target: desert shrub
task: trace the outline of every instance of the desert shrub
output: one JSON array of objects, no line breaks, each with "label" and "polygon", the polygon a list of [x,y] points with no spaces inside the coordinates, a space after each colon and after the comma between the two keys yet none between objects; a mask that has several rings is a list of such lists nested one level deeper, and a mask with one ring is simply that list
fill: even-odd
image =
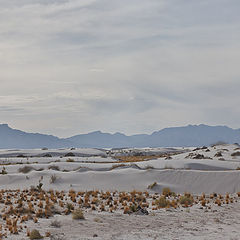
[{"label": "desert shrub", "polygon": [[160,198],[155,201],[155,203],[158,207],[163,208],[167,207],[169,203],[169,201],[163,196],[160,197]]},{"label": "desert shrub", "polygon": [[75,162],[75,160],[70,158],[69,158],[65,161],[68,162]]},{"label": "desert shrub", "polygon": [[137,205],[134,204],[130,206],[130,210],[133,212],[136,212],[138,208]]},{"label": "desert shrub", "polygon": [[47,157],[51,158],[52,156],[52,155],[48,153],[44,155],[43,156],[43,157]]},{"label": "desert shrub", "polygon": [[50,225],[51,227],[60,228],[61,226],[61,222],[56,220],[52,221]]},{"label": "desert shrub", "polygon": [[202,154],[197,154],[192,158],[195,159],[205,159],[205,156]]},{"label": "desert shrub", "polygon": [[22,154],[20,154],[16,156],[18,157],[16,158],[25,158],[28,157]]},{"label": "desert shrub", "polygon": [[104,222],[99,218],[94,218],[94,220],[93,218],[94,222],[100,223]]},{"label": "desert shrub", "polygon": [[170,196],[175,196],[176,194],[169,189],[171,188],[166,187],[162,189],[162,194],[167,197]]},{"label": "desert shrub", "polygon": [[6,167],[3,167],[1,172],[0,173],[0,174],[4,175],[8,173],[7,172],[5,168]]},{"label": "desert shrub", "polygon": [[66,154],[65,153],[65,157],[74,157],[76,155],[74,153],[70,152]]},{"label": "desert shrub", "polygon": [[67,203],[67,206],[66,204],[68,211],[74,210],[74,208],[73,204],[69,203]]},{"label": "desert shrub", "polygon": [[219,141],[215,143],[210,145],[212,147],[214,147],[222,145],[227,145],[227,143],[223,141]]},{"label": "desert shrub", "polygon": [[191,205],[193,202],[193,198],[190,194],[186,194],[183,196],[181,196],[179,200],[180,200],[180,204],[185,205]]},{"label": "desert shrub", "polygon": [[221,152],[217,152],[214,156],[215,157],[222,157],[222,153]]},{"label": "desert shrub", "polygon": [[45,168],[41,168],[37,169],[34,170],[38,171],[43,171],[44,169]]},{"label": "desert shrub", "polygon": [[230,155],[234,157],[236,156],[240,156],[240,152],[238,151],[239,152],[235,152]]},{"label": "desert shrub", "polygon": [[146,188],[150,189],[153,189],[157,184],[157,182],[155,182],[151,184]]},{"label": "desert shrub", "polygon": [[72,216],[72,217],[74,220],[85,219],[83,212],[81,209],[77,209],[73,211]]},{"label": "desert shrub", "polygon": [[51,174],[50,180],[51,185],[52,184],[56,182],[58,178],[54,173],[52,176]]},{"label": "desert shrub", "polygon": [[34,229],[30,232],[30,234],[29,238],[32,239],[42,239],[43,237],[43,235],[42,237],[38,230]]},{"label": "desert shrub", "polygon": [[40,183],[36,186],[38,191],[41,191],[42,189],[43,183],[39,182]]},{"label": "desert shrub", "polygon": [[51,166],[49,166],[48,169],[55,170],[56,171],[60,171],[59,166],[53,165]]},{"label": "desert shrub", "polygon": [[34,170],[34,168],[30,166],[25,166],[23,167],[18,169],[18,172],[23,173],[25,174],[30,172],[30,171]]}]

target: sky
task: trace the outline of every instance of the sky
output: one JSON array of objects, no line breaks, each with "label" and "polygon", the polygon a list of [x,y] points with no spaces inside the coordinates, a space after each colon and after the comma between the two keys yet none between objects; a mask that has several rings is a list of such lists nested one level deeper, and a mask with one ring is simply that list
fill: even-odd
[{"label": "sky", "polygon": [[235,128],[240,128],[240,65],[240,0],[88,0],[0,0],[0,123],[8,123],[11,127],[30,132],[38,132],[56,135],[62,137],[99,130],[112,133],[121,132],[126,134],[149,133],[167,127],[194,124],[225,125]]}]

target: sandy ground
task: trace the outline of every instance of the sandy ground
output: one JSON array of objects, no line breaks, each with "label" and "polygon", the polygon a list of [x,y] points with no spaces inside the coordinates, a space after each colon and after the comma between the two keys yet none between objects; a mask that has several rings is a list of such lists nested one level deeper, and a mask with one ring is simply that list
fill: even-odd
[{"label": "sandy ground", "polygon": [[[173,155],[169,158],[155,158],[143,161],[129,162],[123,162],[121,166],[117,156],[122,156],[138,154],[157,155],[166,152],[176,153],[181,149],[136,149],[106,150],[93,149],[29,150],[0,150],[0,171],[6,171],[6,174],[0,174],[1,189],[28,189],[32,186],[36,187],[41,182],[45,190],[51,189],[68,191],[72,189],[84,191],[89,190],[131,191],[135,189],[152,193],[161,193],[165,186],[177,193],[189,192],[195,194],[205,193],[210,194],[214,192],[223,194],[240,192],[240,156],[231,155],[240,151],[239,145],[221,145],[212,147],[197,149],[184,149],[183,153]],[[52,234],[51,238],[44,238],[54,240],[69,239],[158,239],[240,239],[240,201],[219,206],[215,205],[210,209],[202,208],[199,204],[189,208],[163,209],[153,211],[149,209],[149,216],[123,214],[123,211],[117,211],[113,213],[84,210],[85,220],[73,220],[71,215],[55,215],[49,219],[39,218],[38,223],[31,221],[26,222],[24,230],[17,235],[8,235],[8,239],[29,239],[26,235],[26,228],[31,229],[36,228],[44,235],[48,231]],[[24,173],[19,170],[25,166],[32,167],[31,171]],[[58,220],[61,226],[57,228],[51,226],[51,222]],[[147,189],[152,183],[156,183],[153,188]],[[76,156],[64,156],[70,152]],[[56,176],[55,182],[51,182],[52,176]],[[53,157],[42,157],[48,153]],[[0,217],[0,222],[4,227],[4,222]],[[53,165],[59,169],[51,168]]]},{"label": "sandy ground", "polygon": [[[211,210],[199,209],[199,207],[185,208],[175,210],[171,209],[166,210],[164,209],[157,212],[151,213],[147,216],[143,215],[143,216],[123,214],[113,213],[101,213],[93,212],[85,213],[85,220],[72,220],[71,215],[65,216],[55,216],[54,218],[46,219],[40,219],[38,224],[30,223],[29,222],[28,227],[38,229],[43,236],[46,231],[50,231],[53,237],[47,239],[64,240],[62,239],[74,240],[87,239],[118,240],[122,239],[126,240],[149,239],[173,240],[200,239],[213,240],[217,239],[228,240],[235,240],[239,239],[240,231],[239,225],[240,223],[240,203],[236,203],[222,207],[217,207]],[[13,235],[8,239],[28,239],[24,233],[20,233],[19,235]],[[61,224],[60,228],[51,227],[51,222],[55,221],[56,220]]]}]

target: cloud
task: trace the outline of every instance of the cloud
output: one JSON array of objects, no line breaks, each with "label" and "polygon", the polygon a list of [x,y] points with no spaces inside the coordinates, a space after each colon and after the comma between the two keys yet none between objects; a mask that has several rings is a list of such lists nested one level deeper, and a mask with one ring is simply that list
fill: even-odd
[{"label": "cloud", "polygon": [[186,0],[122,0],[32,0],[12,1],[2,0],[0,8],[0,74],[1,78],[0,99],[0,121],[8,122],[14,127],[30,131],[40,131],[63,136],[96,130],[116,132],[121,131],[129,134],[141,132],[150,132],[165,127],[192,123],[223,124],[238,127],[239,112],[235,110],[240,98],[238,93],[240,72],[238,64],[240,55],[240,18],[239,14],[240,4],[237,0],[190,1]]}]

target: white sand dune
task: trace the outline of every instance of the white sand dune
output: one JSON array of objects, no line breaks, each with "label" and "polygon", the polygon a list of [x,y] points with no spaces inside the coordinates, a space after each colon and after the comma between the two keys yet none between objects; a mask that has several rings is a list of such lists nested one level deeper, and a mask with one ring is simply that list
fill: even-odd
[{"label": "white sand dune", "polygon": [[[189,192],[198,195],[204,193],[209,194],[214,192],[220,194],[240,192],[240,171],[236,169],[240,168],[240,157],[231,155],[239,151],[238,146],[234,145],[224,145],[200,149],[188,149],[184,152],[178,153],[179,149],[124,149],[107,152],[103,150],[91,149],[75,149],[75,156],[67,157],[63,156],[70,150],[33,150],[11,151],[5,150],[0,153],[0,172],[5,173],[0,175],[1,189],[28,189],[32,186],[36,187],[40,182],[43,189],[63,190],[68,191],[72,189],[79,191],[91,190],[118,191],[146,190],[151,193],[161,193],[164,187],[168,187],[173,191],[177,193]],[[47,231],[51,232],[57,239],[77,240],[82,239],[124,239],[128,240],[141,239],[194,239],[198,240],[209,239],[238,239],[240,218],[239,197],[234,193],[235,199],[233,203],[225,204],[220,207],[213,203],[210,208],[206,207],[202,208],[200,203],[188,209],[182,208],[184,207],[153,210],[149,208],[149,216],[125,215],[119,210],[113,213],[93,211],[89,209],[84,209],[86,221],[73,221],[70,215],[55,215],[49,219],[43,218],[36,223],[31,220],[26,224],[29,229],[37,228],[42,235]],[[116,156],[128,156],[128,154],[132,156],[139,155],[151,155],[152,159],[146,159],[134,162],[127,162],[119,160]],[[17,235],[9,235],[8,238],[14,240],[27,239],[25,229]],[[53,228],[50,223],[57,219],[61,225],[59,229]],[[171,158],[158,157],[160,153],[172,152]],[[54,155],[42,157],[43,151]],[[27,157],[17,157],[18,152]],[[147,188],[154,183],[152,189]],[[0,224],[5,224],[2,218]],[[46,237],[45,239],[55,239]]]},{"label": "white sand dune", "polygon": [[[25,158],[5,157],[0,158],[0,162],[5,165],[0,166],[0,172],[4,167],[8,174],[0,176],[2,188],[9,188],[14,189],[19,188],[23,189],[32,186],[36,186],[41,178],[43,178],[42,182],[45,189],[69,190],[71,188],[78,190],[92,190],[92,189],[129,191],[135,189],[142,190],[146,190],[149,185],[156,181],[157,185],[153,190],[159,193],[163,187],[168,186],[173,190],[180,193],[187,191],[194,193],[210,193],[215,192],[219,193],[234,192],[240,191],[240,171],[236,170],[240,165],[240,157],[231,156],[232,153],[237,151],[237,145],[225,145],[219,146],[194,150],[172,156],[170,160],[164,158],[160,158],[132,163],[115,163],[118,159],[109,157],[102,156],[102,150],[90,149],[84,149],[72,150],[79,153],[83,153],[89,155],[98,153],[101,156],[83,157],[70,157],[74,162],[67,162],[68,157],[30,157],[26,160]],[[24,150],[25,154],[37,154],[47,150],[34,150],[28,151]],[[18,170],[26,166],[34,168],[27,173],[22,173]],[[57,175],[57,180],[53,183],[49,182],[53,175]],[[195,159],[199,154],[204,158]],[[6,154],[7,150],[3,150],[1,154]],[[23,163],[29,162],[27,164],[19,164],[20,160]],[[157,150],[164,152],[161,148]],[[69,152],[65,150],[57,150],[60,151]],[[147,149],[142,149],[143,153]],[[140,152],[141,148],[136,151]],[[221,152],[221,157],[218,156]],[[168,151],[168,149],[163,150]]]}]

